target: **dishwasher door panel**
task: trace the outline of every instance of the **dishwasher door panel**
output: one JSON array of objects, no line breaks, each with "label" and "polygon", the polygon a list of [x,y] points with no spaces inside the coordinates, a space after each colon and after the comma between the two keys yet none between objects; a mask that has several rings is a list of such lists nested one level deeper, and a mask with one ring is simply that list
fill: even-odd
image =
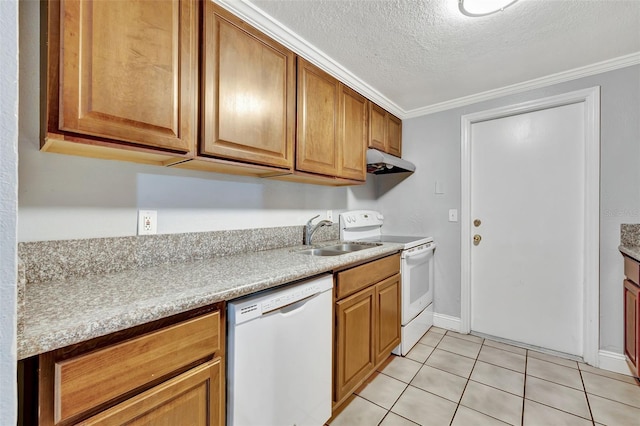
[{"label": "dishwasher door panel", "polygon": [[[293,425],[321,425],[331,417],[332,340],[332,293],[330,287],[320,292],[239,324],[231,324],[232,312],[229,316],[230,320],[228,345],[227,406],[227,424],[236,426]],[[285,290],[275,290],[275,301],[288,297]],[[261,310],[261,303],[265,306],[272,301],[258,302],[256,309]],[[328,280],[332,283],[331,274],[318,279]],[[294,290],[311,281],[289,287]],[[268,294],[260,296],[260,300],[267,298]]]}]

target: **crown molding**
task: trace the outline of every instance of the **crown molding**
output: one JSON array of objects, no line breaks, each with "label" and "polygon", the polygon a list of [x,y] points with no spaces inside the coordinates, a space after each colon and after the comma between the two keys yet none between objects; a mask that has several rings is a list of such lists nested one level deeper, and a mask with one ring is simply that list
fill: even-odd
[{"label": "crown molding", "polygon": [[509,95],[515,94],[581,78],[630,66],[640,64],[640,52],[638,52],[608,60],[562,72],[516,84],[464,97],[403,112],[400,117],[403,119],[413,118],[434,113],[464,106]]},{"label": "crown molding", "polygon": [[207,0],[218,4],[304,58],[341,81],[350,87],[388,111],[402,119],[408,119],[468,105],[505,96],[552,85],[630,66],[640,64],[640,52],[627,55],[520,83],[410,110],[405,110],[359,78],[312,44],[300,36],[271,16],[246,0]]},{"label": "crown molding", "polygon": [[275,40],[312,63],[388,111],[401,118],[406,113],[403,109],[352,73],[319,49],[268,14],[245,0],[210,0],[226,9]]}]

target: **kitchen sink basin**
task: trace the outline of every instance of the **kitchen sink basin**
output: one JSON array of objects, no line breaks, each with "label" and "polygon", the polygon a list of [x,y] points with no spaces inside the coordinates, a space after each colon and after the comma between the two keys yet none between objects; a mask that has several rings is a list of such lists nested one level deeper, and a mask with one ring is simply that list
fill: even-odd
[{"label": "kitchen sink basin", "polygon": [[349,243],[342,243],[340,244],[323,247],[323,249],[327,249],[339,251],[348,252],[357,251],[374,247],[378,246],[380,244],[371,244]]},{"label": "kitchen sink basin", "polygon": [[307,249],[299,251],[298,253],[303,254],[315,256],[334,256],[346,254],[347,252],[343,251],[331,250],[323,248],[317,248],[313,249]]},{"label": "kitchen sink basin", "polygon": [[314,248],[298,251],[298,253],[307,255],[318,256],[334,256],[341,255],[357,251],[375,247],[381,244],[371,244],[349,243],[340,243],[342,244],[331,245],[318,248]]}]

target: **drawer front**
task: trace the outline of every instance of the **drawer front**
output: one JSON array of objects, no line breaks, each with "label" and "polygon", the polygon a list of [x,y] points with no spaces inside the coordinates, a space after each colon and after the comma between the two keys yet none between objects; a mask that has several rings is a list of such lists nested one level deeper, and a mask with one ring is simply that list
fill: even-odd
[{"label": "drawer front", "polygon": [[337,274],[336,285],[336,294],[337,300],[345,297],[400,272],[400,254],[396,254],[391,256],[346,270]]},{"label": "drawer front", "polygon": [[221,348],[220,312],[218,311],[95,351],[55,363],[54,416],[57,423],[170,374],[176,370],[209,356]]},{"label": "drawer front", "polygon": [[640,263],[624,255],[624,273],[627,278],[637,284],[640,284]]}]

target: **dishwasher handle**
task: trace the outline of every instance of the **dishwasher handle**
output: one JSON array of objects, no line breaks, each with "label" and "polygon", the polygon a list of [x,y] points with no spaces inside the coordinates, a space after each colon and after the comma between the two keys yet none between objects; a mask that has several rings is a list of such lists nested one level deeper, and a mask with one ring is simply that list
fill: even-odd
[{"label": "dishwasher handle", "polygon": [[304,281],[292,284],[283,288],[279,288],[229,302],[227,306],[227,318],[230,327],[239,325],[262,317],[266,314],[286,308],[286,312],[293,312],[293,310],[315,296],[331,290],[333,287],[333,276],[330,274],[322,274]]},{"label": "dishwasher handle", "polygon": [[322,293],[320,292],[313,294],[296,301],[290,303],[280,307],[267,311],[262,312],[262,316],[278,311],[280,311],[284,314],[291,312],[298,309],[308,302],[311,299]]}]

